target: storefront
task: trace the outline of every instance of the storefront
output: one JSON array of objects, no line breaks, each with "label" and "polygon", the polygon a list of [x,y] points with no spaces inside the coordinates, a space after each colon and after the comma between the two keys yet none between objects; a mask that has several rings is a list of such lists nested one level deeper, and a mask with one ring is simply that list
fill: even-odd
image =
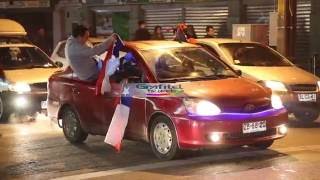
[{"label": "storefront", "polygon": [[52,49],[52,33],[53,35],[52,26],[53,28],[52,5],[50,0],[44,0],[34,1],[36,0],[30,1],[25,0],[23,1],[8,1],[0,2],[0,18],[7,18],[15,20],[24,26],[28,34],[29,39],[33,41],[38,35],[37,33],[40,28],[43,28],[45,32],[47,40],[49,43],[50,49]]}]

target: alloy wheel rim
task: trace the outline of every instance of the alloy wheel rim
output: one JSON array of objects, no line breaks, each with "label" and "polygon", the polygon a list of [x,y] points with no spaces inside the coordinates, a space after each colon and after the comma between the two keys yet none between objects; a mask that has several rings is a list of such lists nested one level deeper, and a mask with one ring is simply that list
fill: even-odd
[{"label": "alloy wheel rim", "polygon": [[3,102],[0,96],[0,119],[3,115]]},{"label": "alloy wheel rim", "polygon": [[74,113],[70,112],[68,112],[66,118],[66,131],[69,137],[74,137],[76,133],[77,129],[77,121]]},{"label": "alloy wheel rim", "polygon": [[154,131],[153,137],[154,139],[154,144],[158,152],[162,154],[166,154],[170,151],[172,144],[172,134],[170,128],[166,125],[168,124],[163,123],[159,123],[155,126]]}]

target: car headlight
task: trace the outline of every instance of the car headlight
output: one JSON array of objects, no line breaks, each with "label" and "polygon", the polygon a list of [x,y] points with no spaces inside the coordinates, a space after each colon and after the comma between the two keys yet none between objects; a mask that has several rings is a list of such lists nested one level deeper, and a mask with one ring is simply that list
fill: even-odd
[{"label": "car headlight", "polygon": [[269,88],[273,91],[280,91],[284,92],[288,91],[286,87],[282,82],[274,81],[264,81],[265,86]]},{"label": "car headlight", "polygon": [[220,114],[221,112],[220,108],[218,106],[211,102],[206,100],[192,99],[184,99],[184,104],[187,110],[190,115],[207,116],[212,116]]},{"label": "car headlight", "polygon": [[10,84],[9,86],[9,90],[16,92],[20,94],[28,92],[32,91],[31,90],[30,85],[26,83],[16,83],[14,84]]},{"label": "car headlight", "polygon": [[280,97],[281,96],[276,95],[272,95],[271,98],[271,103],[273,108],[276,109],[280,109],[284,108],[282,101]]}]

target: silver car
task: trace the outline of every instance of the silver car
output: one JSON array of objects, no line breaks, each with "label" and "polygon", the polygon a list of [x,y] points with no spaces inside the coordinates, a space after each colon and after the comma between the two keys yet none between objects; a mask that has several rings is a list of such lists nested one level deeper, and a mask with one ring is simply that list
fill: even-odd
[{"label": "silver car", "polygon": [[313,122],[319,117],[320,109],[320,79],[312,74],[296,66],[278,52],[270,48],[259,43],[251,42],[244,42],[239,40],[227,39],[199,39],[198,43],[206,47],[232,67],[235,69],[241,70],[242,76],[254,80],[263,84],[273,90],[273,93],[280,95],[284,104],[289,112],[294,114],[298,120],[308,122]]}]

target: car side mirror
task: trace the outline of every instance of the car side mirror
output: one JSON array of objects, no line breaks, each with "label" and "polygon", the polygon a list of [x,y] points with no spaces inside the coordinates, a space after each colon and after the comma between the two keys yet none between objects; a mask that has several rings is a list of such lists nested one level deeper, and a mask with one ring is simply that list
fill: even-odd
[{"label": "car side mirror", "polygon": [[243,75],[242,74],[242,71],[240,70],[235,70],[236,74],[239,76]]},{"label": "car side mirror", "polygon": [[63,63],[59,61],[57,61],[54,63],[57,67],[62,68],[63,67]]}]

